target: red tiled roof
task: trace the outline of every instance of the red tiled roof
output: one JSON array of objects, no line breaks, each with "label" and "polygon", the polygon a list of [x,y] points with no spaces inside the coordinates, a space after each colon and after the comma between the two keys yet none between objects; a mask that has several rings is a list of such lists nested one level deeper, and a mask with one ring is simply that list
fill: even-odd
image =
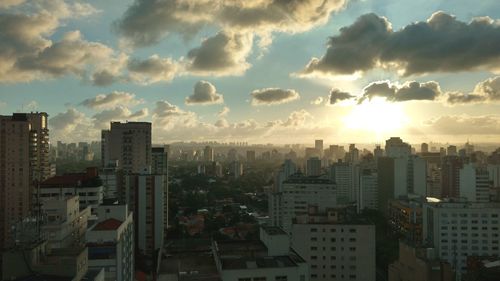
[{"label": "red tiled roof", "polygon": [[112,218],[111,218],[98,223],[92,230],[101,231],[115,230],[117,229],[121,226],[122,222],[122,221]]}]

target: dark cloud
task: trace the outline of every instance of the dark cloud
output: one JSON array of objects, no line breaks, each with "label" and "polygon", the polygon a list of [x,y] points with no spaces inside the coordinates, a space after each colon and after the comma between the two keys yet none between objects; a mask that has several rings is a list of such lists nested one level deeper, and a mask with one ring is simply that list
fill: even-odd
[{"label": "dark cloud", "polygon": [[125,92],[114,91],[108,94],[102,94],[95,96],[97,97],[87,99],[81,102],[81,105],[94,109],[109,109],[114,108],[118,106],[132,106],[145,102],[141,99],[136,99],[136,96],[133,94]]},{"label": "dark cloud", "polygon": [[147,46],[156,43],[170,33],[177,33],[187,36],[193,35],[206,25],[213,25],[225,30],[265,33],[276,32],[288,32],[292,33],[308,30],[317,25],[326,23],[331,13],[340,10],[345,4],[347,0],[262,0],[250,1],[238,0],[234,1],[216,0],[190,0],[186,1],[166,0],[161,1],[141,0],[135,0],[122,17],[115,24],[116,29],[129,45],[136,47]]},{"label": "dark cloud", "polygon": [[161,58],[157,55],[154,55],[144,60],[136,59],[132,59],[128,61],[127,67],[129,72],[129,76],[132,81],[137,82],[143,84],[149,84],[159,82],[166,82],[170,81],[174,78],[177,73],[178,69],[178,65],[170,58]]},{"label": "dark cloud", "polygon": [[193,74],[206,75],[240,75],[251,66],[246,60],[252,49],[253,37],[250,33],[237,33],[222,31],[211,37],[204,40],[200,47],[190,50],[187,55],[189,62],[186,69]]},{"label": "dark cloud", "polygon": [[334,88],[333,90],[332,88],[329,94],[329,104],[333,105],[344,100],[347,100],[356,97],[346,92],[340,91],[342,90],[336,89]]},{"label": "dark cloud", "polygon": [[451,104],[466,104],[470,103],[491,102],[500,102],[500,76],[495,76],[497,77],[490,78],[477,84],[472,92],[467,94],[460,92],[453,92],[447,93],[447,102]]},{"label": "dark cloud", "polygon": [[351,25],[340,29],[340,34],[329,39],[328,46],[326,53],[321,59],[313,58],[306,67],[302,74],[316,73],[348,75],[372,69],[376,67],[394,67],[401,71],[403,75],[421,74],[431,72],[453,72],[477,70],[477,69],[492,70],[498,69],[500,58],[500,26],[498,22],[486,17],[476,18],[469,23],[461,22],[454,17],[443,12],[436,12],[426,21],[412,23],[397,31],[393,31],[391,25],[387,19],[373,14],[367,14],[360,17]]},{"label": "dark cloud", "polygon": [[189,105],[201,104],[205,105],[212,104],[218,104],[223,102],[223,98],[222,94],[217,93],[215,86],[209,82],[205,81],[200,81],[195,84],[193,94],[185,99],[185,103]]},{"label": "dark cloud", "polygon": [[270,105],[286,103],[299,99],[300,97],[299,93],[292,89],[268,88],[263,89],[255,90],[251,93],[252,99],[252,105]]},{"label": "dark cloud", "polygon": [[402,85],[394,84],[389,81],[377,81],[370,84],[363,89],[363,95],[359,98],[358,102],[361,103],[365,100],[370,100],[375,97],[380,97],[384,98],[388,101],[395,102],[401,102],[415,100],[435,100],[442,94],[438,83],[433,81],[422,83],[414,81],[406,82]]}]

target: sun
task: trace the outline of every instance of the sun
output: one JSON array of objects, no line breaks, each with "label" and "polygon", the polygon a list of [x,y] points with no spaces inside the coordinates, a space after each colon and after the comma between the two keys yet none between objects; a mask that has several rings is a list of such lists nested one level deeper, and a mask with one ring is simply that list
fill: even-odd
[{"label": "sun", "polygon": [[375,133],[379,137],[385,134],[396,132],[405,126],[408,119],[401,105],[397,103],[390,103],[381,98],[373,98],[375,99],[365,101],[361,104],[353,105],[352,109],[343,119],[344,126],[349,129],[356,130],[365,131],[368,133]]}]

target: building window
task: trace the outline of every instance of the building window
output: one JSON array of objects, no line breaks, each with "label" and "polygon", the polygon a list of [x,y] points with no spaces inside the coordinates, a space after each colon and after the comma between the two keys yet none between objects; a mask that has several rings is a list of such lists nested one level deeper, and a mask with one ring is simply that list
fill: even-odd
[{"label": "building window", "polygon": [[276,276],[275,279],[275,281],[286,281],[288,280],[287,277],[288,276]]}]

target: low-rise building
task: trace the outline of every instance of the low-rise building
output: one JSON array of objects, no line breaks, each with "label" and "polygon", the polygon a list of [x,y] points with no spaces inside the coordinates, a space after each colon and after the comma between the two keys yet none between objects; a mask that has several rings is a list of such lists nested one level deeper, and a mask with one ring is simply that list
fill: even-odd
[{"label": "low-rise building", "polygon": [[80,204],[80,208],[84,209],[89,206],[91,207],[92,213],[94,213],[95,208],[103,202],[104,193],[103,189],[102,180],[98,177],[97,168],[87,168],[86,173],[77,173],[65,174],[61,176],[56,176],[43,181],[40,185],[39,191],[40,200],[42,201],[54,199],[59,200],[74,196],[79,196]]},{"label": "low-rise building", "polygon": [[213,243],[215,263],[220,274],[222,281],[263,281],[267,280],[288,281],[305,281],[309,280],[309,268],[305,260],[290,247],[290,241],[286,232],[277,227],[262,227],[260,231],[260,241],[249,240],[231,241],[218,241]]},{"label": "low-rise building", "polygon": [[44,218],[41,225],[41,231],[47,239],[51,248],[64,248],[79,245],[83,245],[85,241],[85,233],[87,229],[88,219],[91,215],[90,208],[80,209],[78,196],[73,196],[62,200],[53,199],[44,201],[41,206],[42,214]]}]

